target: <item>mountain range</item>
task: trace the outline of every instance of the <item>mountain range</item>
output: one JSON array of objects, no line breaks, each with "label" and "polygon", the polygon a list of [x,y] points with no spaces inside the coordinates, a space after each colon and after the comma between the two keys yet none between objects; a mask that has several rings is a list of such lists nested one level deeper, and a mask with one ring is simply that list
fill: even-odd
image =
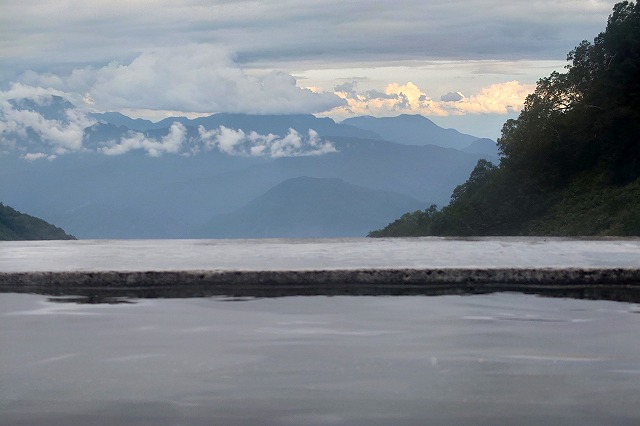
[{"label": "mountain range", "polygon": [[[423,116],[401,116],[390,118],[361,117],[340,123],[311,115],[271,115],[218,114],[194,119],[174,117],[157,122],[131,118],[116,112],[81,115],[69,101],[54,96],[46,99],[12,101],[10,110],[1,111],[0,120],[7,122],[31,114],[40,118],[22,124],[22,131],[0,133],[0,201],[56,224],[79,238],[149,238],[287,236],[364,236],[370,230],[382,226],[402,212],[434,204],[445,205],[453,188],[465,180],[480,158],[496,160],[497,152],[494,142],[440,128]],[[81,141],[62,136],[76,134],[81,131]],[[48,126],[59,131],[53,134],[42,126]]]},{"label": "mountain range", "polygon": [[467,152],[498,156],[497,144],[490,139],[477,137],[461,133],[454,129],[445,129],[438,126],[427,118],[420,115],[410,115],[405,114],[395,117],[380,117],[364,116],[349,118],[341,123],[373,132],[386,140],[402,144],[426,145],[431,144],[443,147],[452,148]]}]

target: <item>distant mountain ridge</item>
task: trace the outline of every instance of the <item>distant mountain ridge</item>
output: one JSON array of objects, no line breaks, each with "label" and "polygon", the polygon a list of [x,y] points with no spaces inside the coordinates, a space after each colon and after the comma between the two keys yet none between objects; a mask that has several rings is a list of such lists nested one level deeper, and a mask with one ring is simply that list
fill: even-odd
[{"label": "distant mountain ridge", "polygon": [[[45,125],[49,119],[56,132],[27,128],[26,138],[21,139],[23,133],[3,134],[6,139],[0,138],[0,197],[11,205],[60,225],[81,238],[184,238],[216,217],[239,210],[281,183],[303,176],[320,179],[339,179],[346,185],[355,185],[364,190],[392,192],[418,201],[424,205],[446,203],[453,188],[465,179],[480,158],[493,158],[489,154],[463,151],[430,144],[416,145],[387,141],[375,132],[311,115],[274,115],[218,114],[194,119],[172,117],[156,123],[141,119],[133,119],[119,113],[90,114],[84,118],[69,102],[55,96],[48,99],[15,101],[12,108],[25,108],[43,117],[38,123]],[[287,144],[291,151],[281,150],[277,155],[253,155],[254,148],[267,149],[270,144]],[[345,235],[364,235],[370,228],[361,229],[352,222],[352,231],[344,231]],[[79,136],[83,139],[70,144],[70,136]],[[322,190],[328,185],[314,186],[308,183],[307,187]],[[207,133],[218,139],[203,140]],[[256,139],[264,146],[251,146]],[[226,151],[231,144],[239,149]],[[356,212],[357,206],[345,202]]]},{"label": "distant mountain ridge", "polygon": [[[186,127],[190,136],[197,137],[197,129],[200,125],[209,130],[223,127],[266,135],[270,134],[283,136],[292,128],[305,135],[310,128],[323,137],[350,137],[374,140],[385,140],[401,144],[418,145],[430,144],[447,148],[452,148],[467,152],[497,155],[497,146],[493,140],[461,133],[454,129],[443,129],[424,116],[403,114],[395,117],[383,117],[361,116],[349,118],[338,123],[327,117],[316,117],[310,114],[264,115],[233,113],[218,113],[207,116],[190,119],[186,117],[168,117],[157,122],[139,118],[133,119],[119,112],[87,113],[88,118],[97,121],[92,128],[92,142],[110,140],[129,131],[135,131],[153,135],[161,135],[166,133],[173,123],[179,123]],[[48,120],[55,120],[63,124],[69,124],[68,111],[75,111],[75,106],[60,96],[54,95],[40,99],[13,99],[8,102],[17,110],[30,110],[38,113]]]},{"label": "distant mountain ridge", "polygon": [[193,237],[220,238],[262,238],[266,237],[293,238],[365,236],[372,223],[383,224],[400,212],[421,207],[422,203],[414,198],[388,191],[375,190],[351,184],[337,178],[313,178],[305,176],[286,180],[272,188],[243,207],[229,214],[216,216]]},{"label": "distant mountain ridge", "polygon": [[89,116],[99,121],[119,127],[125,127],[128,129],[142,132],[154,129],[162,128],[169,126],[159,125],[149,120],[138,118],[134,119],[118,112],[106,112],[102,113],[90,113]]},{"label": "distant mountain ridge", "polygon": [[377,133],[345,124],[337,123],[330,118],[319,118],[309,114],[265,115],[260,115],[233,113],[219,113],[192,119],[184,117],[169,117],[155,123],[145,119],[133,119],[116,112],[94,113],[90,116],[103,122],[143,132],[167,128],[177,121],[185,126],[195,128],[202,126],[208,129],[214,129],[220,126],[247,132],[254,131],[261,134],[285,135],[291,128],[303,134],[312,129],[326,137],[336,136],[375,139],[382,139]]},{"label": "distant mountain ridge", "polygon": [[498,155],[497,144],[492,140],[464,134],[454,129],[447,129],[437,126],[434,122],[423,116],[403,114],[395,117],[382,117],[362,116],[345,119],[341,123],[376,133],[386,140],[403,144],[423,145],[430,144],[448,148],[453,148],[467,152],[480,153],[494,156]]}]

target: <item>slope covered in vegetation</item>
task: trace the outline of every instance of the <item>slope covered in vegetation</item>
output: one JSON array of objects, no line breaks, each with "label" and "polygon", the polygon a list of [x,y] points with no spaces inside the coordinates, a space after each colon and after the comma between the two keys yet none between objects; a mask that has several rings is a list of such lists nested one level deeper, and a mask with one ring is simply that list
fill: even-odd
[{"label": "slope covered in vegetation", "polygon": [[527,97],[525,106],[518,118],[505,123],[498,143],[502,156],[499,166],[480,160],[468,180],[453,191],[450,204],[439,210],[434,206],[426,210],[406,214],[383,229],[369,233],[371,237],[437,235],[640,235],[640,3],[625,1],[615,5],[604,32],[600,33],[592,43],[584,41],[568,54],[566,72],[556,72],[538,81],[535,92]]},{"label": "slope covered in vegetation", "polygon": [[61,229],[52,225],[41,219],[25,214],[21,213],[10,207],[0,203],[0,240],[64,240],[75,239],[75,237],[67,234]]}]

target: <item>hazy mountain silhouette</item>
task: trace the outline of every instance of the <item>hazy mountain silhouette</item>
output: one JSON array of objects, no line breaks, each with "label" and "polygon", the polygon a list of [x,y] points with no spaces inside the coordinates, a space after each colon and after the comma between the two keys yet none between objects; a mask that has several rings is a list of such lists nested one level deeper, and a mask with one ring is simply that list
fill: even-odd
[{"label": "hazy mountain silhouette", "polygon": [[145,132],[143,131],[165,127],[164,124],[160,126],[149,120],[139,118],[135,119],[129,117],[118,112],[107,112],[103,113],[94,113],[88,114],[93,118],[99,121],[113,125],[117,127],[126,127],[127,129],[139,131]]},{"label": "hazy mountain silhouette", "polygon": [[285,135],[290,129],[294,129],[300,133],[305,134],[311,129],[326,137],[333,136],[355,137],[375,139],[380,139],[379,135],[374,132],[344,124],[340,124],[329,118],[318,118],[310,114],[268,115],[261,115],[222,113],[191,119],[184,117],[169,117],[155,123],[147,120],[129,118],[119,113],[110,112],[99,114],[92,114],[93,117],[103,122],[112,124],[116,126],[124,126],[130,129],[146,132],[150,130],[167,128],[177,121],[185,126],[196,128],[201,125],[208,129],[214,129],[222,126],[236,130],[240,129],[248,133],[252,131],[261,134]]},{"label": "hazy mountain silhouette", "polygon": [[193,236],[214,238],[315,237],[365,236],[371,224],[378,223],[382,224],[407,209],[412,210],[420,208],[422,204],[416,199],[392,192],[376,190],[350,184],[340,179],[330,178],[321,178],[299,177],[284,181],[241,208],[229,214],[215,217]]},{"label": "hazy mountain silhouette", "polygon": [[385,140],[403,144],[425,145],[431,144],[443,147],[459,149],[468,152],[480,153],[488,155],[497,156],[497,144],[489,139],[481,139],[477,137],[462,133],[454,129],[443,129],[424,116],[403,114],[395,117],[381,117],[363,116],[346,119],[340,123],[377,133]]},{"label": "hazy mountain silhouette", "polygon": [[[190,230],[201,226],[214,216],[235,211],[284,181],[302,176],[341,179],[344,183],[381,191],[391,191],[420,201],[422,205],[445,204],[452,190],[467,177],[479,158],[488,156],[428,144],[423,146],[385,141],[375,132],[308,115],[273,115],[217,114],[195,119],[172,117],[157,123],[127,117],[118,113],[92,114],[98,122],[84,129],[83,149],[57,155],[52,145],[34,130],[28,130],[26,139],[15,133],[15,146],[0,155],[0,199],[16,207],[63,227],[80,238],[171,238],[188,236]],[[229,155],[199,142],[199,125],[210,131],[221,126],[251,132],[284,136],[293,128],[303,137],[312,129],[321,135],[323,143],[329,141],[336,150],[317,156],[298,151],[294,156],[278,158],[252,156],[248,154]],[[181,155],[165,153],[153,158],[139,148],[120,155],[104,155],[100,150],[130,137],[157,143],[170,133],[169,127],[176,121],[183,124],[184,140]],[[15,109],[28,108],[60,123],[68,123],[73,116],[73,105],[58,96],[44,101],[14,101],[12,105]],[[344,235],[365,234],[371,227],[355,227]],[[24,152],[36,153],[30,162],[24,158]],[[427,121],[411,116],[410,121]]]},{"label": "hazy mountain silhouette", "polygon": [[496,142],[490,139],[486,138],[479,138],[474,141],[466,147],[461,150],[465,152],[481,154],[494,157],[498,155],[498,148]]}]

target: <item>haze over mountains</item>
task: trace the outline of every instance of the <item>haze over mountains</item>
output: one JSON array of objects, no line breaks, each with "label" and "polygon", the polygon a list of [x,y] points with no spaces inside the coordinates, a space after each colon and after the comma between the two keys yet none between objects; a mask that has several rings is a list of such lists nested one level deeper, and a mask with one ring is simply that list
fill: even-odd
[{"label": "haze over mountains", "polygon": [[369,189],[348,183],[338,178],[319,178],[299,177],[286,180],[232,213],[217,216],[196,232],[194,236],[212,238],[239,238],[290,237],[337,237],[353,235],[366,235],[372,224],[378,223],[387,217],[422,208],[422,204],[414,198],[394,192]]},{"label": "haze over mountains", "polygon": [[433,144],[443,147],[453,148],[467,152],[477,153],[498,156],[496,142],[486,138],[481,138],[461,133],[454,129],[445,129],[438,126],[427,118],[419,115],[410,115],[404,114],[396,117],[382,117],[362,116],[345,119],[342,123],[373,132],[385,139],[397,143],[419,145]]},{"label": "haze over mountains", "polygon": [[447,202],[453,188],[464,181],[480,158],[496,159],[495,143],[439,127],[421,115],[387,118],[360,117],[340,123],[310,115],[266,115],[218,114],[191,120],[180,116],[155,122],[127,117],[119,113],[84,114],[64,99],[52,96],[9,101],[0,111],[0,202],[52,222],[79,238],[264,237],[362,236],[406,211]]}]

